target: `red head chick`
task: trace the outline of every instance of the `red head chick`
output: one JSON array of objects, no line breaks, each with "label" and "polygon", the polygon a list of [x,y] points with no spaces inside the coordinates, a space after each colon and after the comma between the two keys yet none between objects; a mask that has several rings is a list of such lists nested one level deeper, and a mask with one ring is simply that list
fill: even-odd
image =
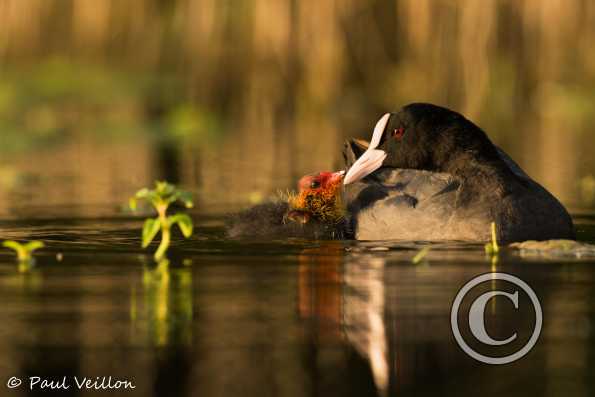
[{"label": "red head chick", "polygon": [[307,175],[301,178],[298,183],[298,192],[296,196],[290,197],[289,202],[290,210],[285,217],[291,220],[300,223],[306,223],[311,219],[315,219],[324,223],[328,223],[335,224],[341,221],[344,217],[345,210],[342,201],[342,183],[345,171],[339,171],[337,172],[323,172]]}]

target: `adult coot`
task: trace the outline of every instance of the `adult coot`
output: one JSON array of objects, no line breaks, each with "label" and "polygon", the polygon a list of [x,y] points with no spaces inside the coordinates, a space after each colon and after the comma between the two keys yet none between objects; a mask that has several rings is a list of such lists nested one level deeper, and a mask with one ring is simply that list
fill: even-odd
[{"label": "adult coot", "polygon": [[490,240],[490,222],[496,222],[499,242],[571,238],[575,236],[571,218],[560,202],[544,188],[532,179],[505,153],[494,145],[480,128],[457,112],[428,103],[414,103],[404,107],[397,113],[385,114],[377,123],[370,143],[353,140],[346,142],[344,156],[349,169],[344,179],[347,206],[356,238],[366,240],[389,239],[424,240],[460,240],[483,241]]}]

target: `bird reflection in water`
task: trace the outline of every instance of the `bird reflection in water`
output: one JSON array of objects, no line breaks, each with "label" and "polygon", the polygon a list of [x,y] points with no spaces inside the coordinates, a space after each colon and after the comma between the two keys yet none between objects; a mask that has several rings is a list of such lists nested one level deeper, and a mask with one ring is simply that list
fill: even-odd
[{"label": "bird reflection in water", "polygon": [[344,248],[337,242],[330,242],[322,247],[304,250],[299,256],[298,283],[298,309],[301,318],[312,322],[318,338],[333,340],[341,336],[342,302],[342,263],[340,254]]},{"label": "bird reflection in water", "polygon": [[379,257],[364,261],[345,260],[344,247],[341,242],[329,242],[317,248],[304,250],[299,258],[298,303],[300,317],[307,321],[319,344],[331,343],[339,339],[346,343],[347,347],[368,363],[369,370],[365,372],[371,375],[373,384],[380,395],[386,395],[389,377],[384,317],[384,286],[383,282],[384,260]]},{"label": "bird reflection in water", "polygon": [[376,386],[380,391],[385,392],[388,386],[389,374],[387,360],[387,352],[384,315],[385,310],[385,294],[383,277],[385,260],[381,258],[370,258],[366,261],[358,261],[350,260],[346,262],[344,281],[348,291],[345,295],[345,308],[344,325],[347,337],[359,353],[369,359]]}]

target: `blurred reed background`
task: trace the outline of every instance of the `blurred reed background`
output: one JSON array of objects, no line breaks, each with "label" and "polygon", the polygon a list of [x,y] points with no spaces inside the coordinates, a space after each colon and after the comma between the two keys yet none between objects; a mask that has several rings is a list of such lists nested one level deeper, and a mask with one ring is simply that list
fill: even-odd
[{"label": "blurred reed background", "polygon": [[589,0],[451,0],[18,0],[0,0],[0,207],[5,214],[45,205],[78,205],[80,214],[90,214],[92,204],[113,205],[123,202],[137,188],[159,177],[183,184],[198,193],[199,208],[217,210],[256,203],[281,188],[292,187],[299,176],[309,172],[341,167],[341,142],[348,136],[368,137],[379,115],[413,101],[428,101],[457,109],[480,125],[534,177],[575,209],[595,205],[595,131],[595,3]]}]

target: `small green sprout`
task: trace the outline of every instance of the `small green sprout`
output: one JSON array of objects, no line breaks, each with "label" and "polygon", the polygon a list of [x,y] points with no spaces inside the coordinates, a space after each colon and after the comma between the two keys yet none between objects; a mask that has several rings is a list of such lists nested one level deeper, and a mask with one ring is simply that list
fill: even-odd
[{"label": "small green sprout", "polygon": [[419,251],[417,253],[411,260],[413,264],[418,264],[422,262],[425,258],[428,253],[431,249],[431,247],[430,246],[426,246]]},{"label": "small green sprout", "polygon": [[29,263],[33,261],[32,255],[35,250],[42,248],[45,246],[43,242],[34,240],[26,243],[22,244],[16,241],[10,240],[5,240],[2,245],[7,248],[11,249],[16,252],[19,263]]},{"label": "small green sprout", "polygon": [[485,253],[491,256],[497,255],[499,252],[499,247],[497,241],[496,225],[495,222],[491,222],[491,233],[492,239],[491,243],[487,243],[485,246]]},{"label": "small green sprout", "polygon": [[154,255],[155,260],[159,262],[163,258],[170,244],[171,238],[171,230],[172,226],[177,224],[185,238],[189,238],[193,232],[193,224],[191,219],[187,214],[177,213],[167,217],[167,210],[170,205],[177,201],[181,201],[188,209],[193,207],[191,193],[180,190],[173,185],[166,182],[161,182],[157,181],[155,185],[155,189],[144,188],[138,191],[129,201],[130,208],[135,212],[138,200],[145,200],[151,204],[155,209],[158,215],[156,218],[150,218],[145,221],[142,233],[142,247],[146,248],[160,231],[162,236],[160,245]]}]

